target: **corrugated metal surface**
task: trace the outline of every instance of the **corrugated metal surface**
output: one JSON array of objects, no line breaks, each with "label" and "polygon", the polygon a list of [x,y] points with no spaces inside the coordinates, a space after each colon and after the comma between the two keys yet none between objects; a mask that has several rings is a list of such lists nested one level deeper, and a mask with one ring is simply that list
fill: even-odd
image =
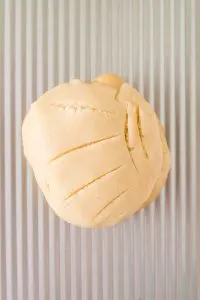
[{"label": "corrugated metal surface", "polygon": [[[1,53],[0,66],[0,94],[1,108],[0,139],[1,166],[0,237],[0,299],[5,300],[69,300],[102,300],[199,300],[198,287],[200,283],[198,275],[199,256],[197,252],[198,244],[198,208],[197,173],[200,169],[197,159],[197,118],[200,108],[197,99],[200,94],[197,78],[200,74],[198,52],[200,50],[197,32],[200,28],[197,16],[200,6],[195,0],[100,0],[36,0],[0,0],[0,49]],[[125,222],[111,229],[91,230],[78,229],[59,220],[48,207],[36,185],[31,172],[23,157],[21,145],[21,122],[31,103],[46,90],[73,77],[80,77],[87,80],[103,72],[114,72],[120,74],[137,87],[154,106],[165,126],[172,155],[172,168],[168,184],[158,200],[150,206]]]}]

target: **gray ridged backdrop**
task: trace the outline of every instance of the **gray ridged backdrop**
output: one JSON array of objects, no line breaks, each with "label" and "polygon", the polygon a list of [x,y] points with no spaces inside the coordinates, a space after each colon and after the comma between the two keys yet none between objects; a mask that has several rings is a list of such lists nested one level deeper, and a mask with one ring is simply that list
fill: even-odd
[{"label": "gray ridged backdrop", "polygon": [[[198,78],[200,73],[198,53],[200,49],[198,35],[200,31],[200,23],[197,17],[200,7],[199,1],[190,0],[60,0],[0,0],[0,99],[1,103],[0,120],[0,191],[0,300],[7,300],[171,300],[200,300],[198,288],[200,284],[198,266],[200,261],[198,248],[199,224],[198,208],[199,204],[197,174],[200,170],[197,147],[197,128],[200,94]],[[157,201],[128,220],[114,228],[99,230],[90,230],[80,229],[60,221],[48,207],[36,185],[22,152],[21,123],[32,102],[46,90],[73,77],[78,77],[88,80],[101,73],[114,72],[123,76],[131,83],[152,103],[165,126],[172,157],[172,167],[167,186]]]}]

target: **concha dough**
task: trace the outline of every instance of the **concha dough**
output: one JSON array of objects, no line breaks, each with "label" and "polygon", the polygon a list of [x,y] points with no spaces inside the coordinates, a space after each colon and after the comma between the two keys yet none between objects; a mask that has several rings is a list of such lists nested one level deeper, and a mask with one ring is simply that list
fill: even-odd
[{"label": "concha dough", "polygon": [[139,92],[116,75],[107,74],[99,77],[90,83],[83,82],[79,80],[73,80],[68,83],[59,85],[48,91],[33,104],[23,123],[22,130],[24,153],[34,172],[37,181],[50,206],[59,217],[73,224],[84,227],[111,226],[131,215],[151,202],[157,197],[166,181],[170,164],[169,152],[165,137],[164,131],[151,105],[145,101]]}]

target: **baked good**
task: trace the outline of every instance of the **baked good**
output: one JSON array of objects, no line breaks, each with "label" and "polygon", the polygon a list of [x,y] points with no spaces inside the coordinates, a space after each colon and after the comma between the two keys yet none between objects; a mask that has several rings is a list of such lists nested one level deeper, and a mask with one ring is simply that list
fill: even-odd
[{"label": "baked good", "polygon": [[68,83],[59,85],[48,91],[33,103],[23,123],[22,132],[24,153],[33,170],[37,181],[50,206],[59,217],[73,224],[84,227],[111,226],[134,213],[154,200],[160,192],[166,181],[170,166],[170,156],[163,129],[152,107],[135,88],[124,82],[122,78],[111,74],[107,74],[96,78],[90,84],[76,79]]}]

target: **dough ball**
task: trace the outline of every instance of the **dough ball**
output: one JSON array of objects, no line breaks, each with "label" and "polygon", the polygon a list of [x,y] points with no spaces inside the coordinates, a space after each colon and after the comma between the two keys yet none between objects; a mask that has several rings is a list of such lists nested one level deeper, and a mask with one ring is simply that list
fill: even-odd
[{"label": "dough ball", "polygon": [[139,92],[116,75],[108,74],[94,79],[90,84],[76,79],[64,84],[59,85],[48,91],[32,104],[31,108],[24,121],[22,131],[24,153],[34,172],[37,182],[50,206],[59,217],[70,223],[84,227],[96,227],[113,225],[130,216],[151,202],[157,197],[166,181],[170,165],[168,148],[165,137],[164,131],[151,105],[145,101]]}]

